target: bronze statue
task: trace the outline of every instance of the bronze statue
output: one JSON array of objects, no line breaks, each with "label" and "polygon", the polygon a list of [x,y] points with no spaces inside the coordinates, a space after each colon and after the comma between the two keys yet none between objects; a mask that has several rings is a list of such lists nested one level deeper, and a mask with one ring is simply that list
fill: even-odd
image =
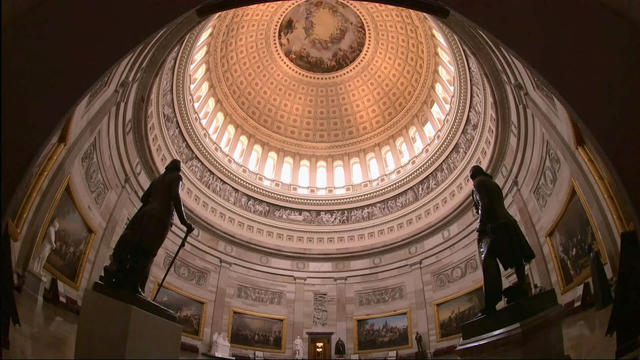
[{"label": "bronze statue", "polygon": [[417,351],[420,352],[424,352],[423,341],[423,339],[420,333],[416,331],[415,340],[417,347]]},{"label": "bronze statue", "polygon": [[165,171],[152,182],[141,197],[142,205],[129,222],[113,250],[110,264],[104,267],[104,275],[100,279],[109,287],[123,290],[128,293],[143,296],[151,265],[159,249],[163,243],[172,225],[174,213],[176,213],[181,224],[185,226],[188,233],[193,232],[193,226],[186,220],[179,192],[182,186],[181,165],[180,160],[174,159],[165,167]]},{"label": "bronze statue", "polygon": [[[518,284],[514,287],[510,287],[509,292],[517,294],[517,298],[525,297],[529,294],[526,288],[525,264],[531,261],[535,256],[517,222],[509,213],[504,205],[504,197],[502,191],[490,174],[486,173],[482,167],[475,165],[470,169],[470,177],[473,182],[472,196],[475,210],[479,215],[479,224],[477,229],[479,250],[482,263],[484,285],[485,305],[481,313],[485,315],[495,312],[495,307],[502,298],[502,282],[498,259],[505,270],[515,268]],[[514,301],[508,297],[508,301]]]},{"label": "bronze statue", "polygon": [[344,341],[340,338],[337,339],[335,346],[335,352],[334,350],[335,355],[345,355],[346,353],[345,345]]}]

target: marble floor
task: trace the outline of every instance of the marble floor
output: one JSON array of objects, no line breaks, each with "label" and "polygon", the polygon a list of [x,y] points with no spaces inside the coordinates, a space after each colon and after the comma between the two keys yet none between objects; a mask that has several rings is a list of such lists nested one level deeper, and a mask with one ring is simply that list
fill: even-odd
[{"label": "marble floor", "polygon": [[[73,358],[76,331],[78,316],[70,312],[47,303],[38,304],[36,298],[25,291],[16,295],[22,326],[12,328],[10,333],[11,349],[2,351],[3,358]],[[599,311],[592,309],[563,318],[563,329],[565,353],[573,359],[599,359],[614,358],[615,350],[615,338],[604,335],[611,309],[611,306]],[[184,352],[182,358],[198,358],[198,355]]]}]

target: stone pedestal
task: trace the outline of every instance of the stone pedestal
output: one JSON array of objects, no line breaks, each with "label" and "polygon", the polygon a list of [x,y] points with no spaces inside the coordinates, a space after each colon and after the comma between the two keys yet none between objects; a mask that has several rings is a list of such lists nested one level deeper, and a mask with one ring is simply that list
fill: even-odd
[{"label": "stone pedestal", "polygon": [[83,299],[83,305],[78,325],[76,340],[75,358],[178,358],[180,354],[180,347],[182,328],[180,324],[103,294],[92,289],[86,289]]},{"label": "stone pedestal", "polygon": [[46,281],[43,276],[35,274],[28,269],[25,273],[24,278],[25,280],[23,288],[28,292],[33,295],[37,298],[37,303],[42,305],[44,291],[45,289]]},{"label": "stone pedestal", "polygon": [[463,337],[455,352],[462,358],[477,359],[486,358],[490,359],[507,358],[533,358],[537,359],[548,358],[556,359],[565,358],[563,337],[561,321],[564,316],[564,308],[558,305],[554,290],[550,290],[508,306],[489,316],[485,316],[471,321],[462,326],[462,333]]}]

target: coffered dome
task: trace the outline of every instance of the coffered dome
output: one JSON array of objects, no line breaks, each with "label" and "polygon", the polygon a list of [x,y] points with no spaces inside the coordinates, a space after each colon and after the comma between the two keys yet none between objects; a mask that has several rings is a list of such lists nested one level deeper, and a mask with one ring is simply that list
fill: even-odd
[{"label": "coffered dome", "polygon": [[451,146],[454,138],[443,141],[449,129],[461,127],[450,114],[458,104],[456,93],[457,72],[453,52],[460,52],[425,15],[405,9],[376,4],[330,0],[314,1],[306,0],[257,5],[219,14],[194,32],[180,54],[187,59],[179,70],[188,73],[177,86],[181,96],[186,93],[188,128],[193,126],[194,140],[225,165],[231,165],[239,176],[253,180],[253,185],[275,191],[311,197],[344,197],[394,183],[436,153],[437,148]]}]

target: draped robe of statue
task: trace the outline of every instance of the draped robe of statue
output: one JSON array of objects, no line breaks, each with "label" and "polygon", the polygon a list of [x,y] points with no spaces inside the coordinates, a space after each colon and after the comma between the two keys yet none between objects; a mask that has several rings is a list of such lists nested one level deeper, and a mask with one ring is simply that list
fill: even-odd
[{"label": "draped robe of statue", "polygon": [[525,285],[526,281],[525,272],[525,263],[531,262],[535,255],[516,221],[509,213],[504,205],[504,196],[498,184],[478,165],[472,167],[470,176],[473,181],[473,196],[474,204],[479,214],[479,224],[477,229],[478,237],[478,244],[483,271],[485,306],[483,313],[487,314],[495,311],[495,307],[502,298],[502,281],[498,261],[500,262],[505,270],[515,268],[519,286],[526,294]]},{"label": "draped robe of statue", "polygon": [[174,213],[177,214],[179,220],[189,231],[193,229],[192,225],[186,221],[180,196],[182,181],[180,173],[180,161],[174,159],[166,167],[164,173],[154,179],[141,197],[142,205],[129,222],[113,250],[111,263],[105,267],[103,280],[107,286],[124,290],[139,295],[143,296],[151,265],[159,249],[163,243],[172,225]]}]

